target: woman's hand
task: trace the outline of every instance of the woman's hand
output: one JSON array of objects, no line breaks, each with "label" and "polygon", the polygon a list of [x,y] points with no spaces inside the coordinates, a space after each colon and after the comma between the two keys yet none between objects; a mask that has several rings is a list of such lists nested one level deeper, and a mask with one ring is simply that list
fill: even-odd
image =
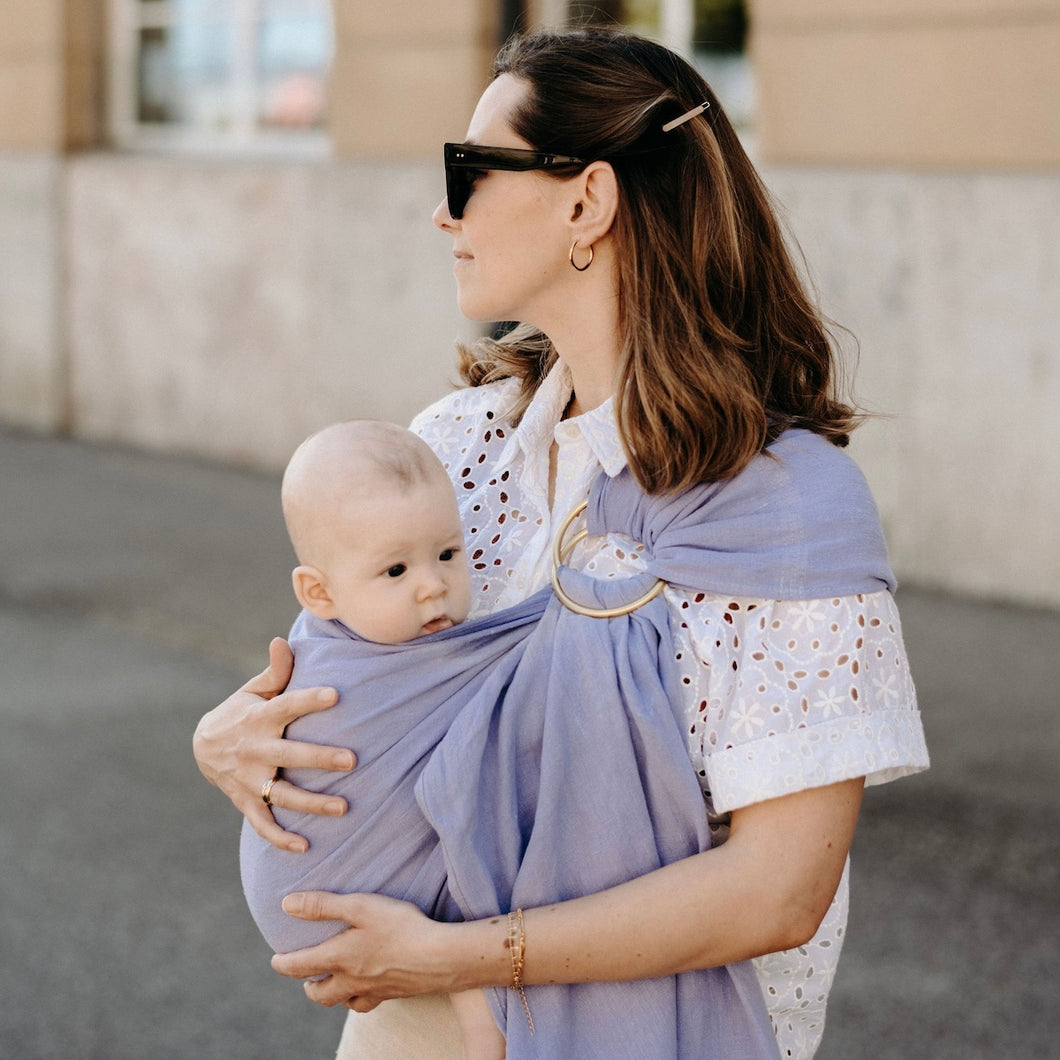
[{"label": "woman's hand", "polygon": [[[301,716],[333,706],[338,701],[335,689],[317,688],[284,692],[293,668],[293,656],[285,640],[276,637],[269,646],[269,666],[200,720],[193,737],[193,750],[203,776],[223,791],[263,838],[282,849],[303,853],[309,846],[304,838],[287,832],[277,824],[262,797],[262,786],[282,768],[296,767],[348,772],[357,762],[350,750],[286,740],[283,736],[287,725]],[[345,799],[308,792],[278,779],[270,792],[271,803],[300,812],[336,816],[346,813]]]},{"label": "woman's hand", "polygon": [[307,921],[342,920],[351,926],[317,946],[272,957],[272,967],[282,975],[301,979],[318,978],[303,985],[308,999],[327,1007],[343,1005],[360,1012],[368,1012],[385,999],[451,991],[453,980],[452,970],[447,967],[447,947],[442,939],[456,926],[432,921],[415,905],[384,896],[368,894],[341,895],[321,891],[290,894],[282,902],[285,913]]}]

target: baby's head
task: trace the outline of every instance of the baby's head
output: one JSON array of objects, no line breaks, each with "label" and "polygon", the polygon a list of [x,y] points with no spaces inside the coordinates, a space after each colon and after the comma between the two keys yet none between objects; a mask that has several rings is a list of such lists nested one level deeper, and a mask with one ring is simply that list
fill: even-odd
[{"label": "baby's head", "polygon": [[461,522],[453,488],[441,463],[426,444],[408,431],[386,422],[361,420],[335,424],[310,437],[296,450],[283,477],[282,500],[288,531],[299,562],[292,575],[296,597],[305,609],[323,619],[338,619],[360,636],[382,643],[399,643],[462,623],[469,611],[471,590]]}]

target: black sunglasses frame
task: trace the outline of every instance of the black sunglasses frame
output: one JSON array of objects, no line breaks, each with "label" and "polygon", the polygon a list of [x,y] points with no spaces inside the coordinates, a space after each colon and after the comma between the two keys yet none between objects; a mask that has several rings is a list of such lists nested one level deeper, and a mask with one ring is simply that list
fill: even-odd
[{"label": "black sunglasses frame", "polygon": [[583,168],[589,163],[576,157],[524,149],[493,147],[462,143],[444,143],[444,160],[448,211],[453,220],[460,220],[472,192],[476,171],[499,170],[518,172],[567,168]]}]

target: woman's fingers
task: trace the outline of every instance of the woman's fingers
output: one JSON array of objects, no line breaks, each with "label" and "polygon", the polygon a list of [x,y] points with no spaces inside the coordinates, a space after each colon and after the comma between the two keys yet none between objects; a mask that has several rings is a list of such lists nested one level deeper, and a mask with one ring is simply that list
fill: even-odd
[{"label": "woman's fingers", "polygon": [[[274,780],[269,788],[269,804],[264,802],[263,789],[280,769],[304,768],[336,772],[350,771],[356,764],[356,757],[347,749],[289,741],[281,738],[249,745],[238,752],[242,756],[236,768],[238,776],[248,778],[248,783],[235,786],[232,780],[223,789],[258,834],[278,848],[300,853],[308,850],[308,843],[303,837],[282,828],[274,818],[272,808],[277,806],[294,812],[324,816],[342,816],[348,809],[346,800],[338,796],[308,791],[292,784],[281,777]],[[257,778],[262,778],[261,783],[255,786]],[[284,693],[285,697],[298,693]]]},{"label": "woman's fingers", "polygon": [[[310,921],[331,920],[343,920],[352,925],[355,925],[356,905],[356,896],[319,891],[297,892],[288,895],[283,899],[282,906],[284,912],[299,919]],[[297,951],[307,953],[313,951]]]},{"label": "woman's fingers", "polygon": [[321,794],[307,791],[279,778],[273,784],[269,793],[271,805],[297,812],[325,816],[342,816],[348,809],[346,800],[338,796]]},{"label": "woman's fingers", "polygon": [[[280,738],[273,747],[268,748],[270,760],[275,759],[276,768],[289,769],[311,769],[335,772],[349,772],[356,764],[356,758],[352,751],[345,748],[307,743]],[[303,716],[310,711],[303,710],[297,717]],[[299,694],[288,692],[284,696],[294,696]],[[320,706],[313,709],[325,709]]]},{"label": "woman's fingers", "polygon": [[369,1011],[381,1000],[423,991],[416,974],[390,960],[389,951],[395,939],[399,940],[398,953],[406,953],[409,938],[422,938],[423,928],[431,923],[415,905],[378,895],[302,892],[289,895],[283,901],[284,913],[306,920],[341,920],[352,926],[314,947],[274,956],[271,967],[287,977],[312,980],[304,985],[307,997],[316,1003],[329,1007],[342,1004],[360,1011]]},{"label": "woman's fingers", "polygon": [[252,695],[255,715],[261,723],[260,727],[280,737],[288,724],[305,715],[329,709],[337,703],[338,697],[336,689],[323,687],[288,689],[267,697],[241,690],[237,695]]},{"label": "woman's fingers", "polygon": [[260,836],[284,850],[306,850],[305,839],[288,833],[274,821],[270,803],[299,812],[333,816],[346,812],[343,799],[303,791],[278,778],[269,792],[270,805],[263,800],[263,787],[283,769],[303,768],[339,772],[350,771],[356,764],[355,756],[347,749],[284,740],[285,728],[297,718],[332,707],[337,701],[337,691],[326,687],[284,691],[291,674],[292,656],[286,641],[276,637],[269,646],[269,666],[200,720],[193,739],[194,754],[204,777],[224,792]]},{"label": "woman's fingers", "polygon": [[289,682],[293,671],[294,657],[287,641],[276,636],[269,644],[269,665],[259,674],[254,677],[241,688],[240,692],[249,692],[264,698],[271,698],[284,690]]},{"label": "woman's fingers", "polygon": [[356,996],[350,996],[350,982],[347,978],[334,975],[323,979],[307,981],[302,985],[307,998],[315,1003],[329,1008],[342,1005],[360,1012],[366,1012],[377,1006],[383,999],[372,999]]},{"label": "woman's fingers", "polygon": [[347,1008],[360,1013],[366,1013],[375,1009],[382,1002],[379,1000],[374,1000],[358,997],[353,997],[343,1002]]},{"label": "woman's fingers", "polygon": [[277,824],[269,808],[261,801],[260,808],[253,807],[244,812],[244,817],[257,834],[277,848],[296,853],[305,853],[309,847],[308,841],[303,837],[295,833],[287,831]]}]

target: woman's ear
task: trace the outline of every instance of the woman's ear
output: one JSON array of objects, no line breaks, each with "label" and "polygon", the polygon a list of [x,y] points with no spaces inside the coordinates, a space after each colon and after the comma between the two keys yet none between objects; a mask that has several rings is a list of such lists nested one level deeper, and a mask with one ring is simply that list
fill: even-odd
[{"label": "woman's ear", "polygon": [[572,232],[583,246],[592,245],[609,232],[616,216],[619,192],[617,178],[610,163],[603,161],[591,162],[582,172],[578,186],[580,194],[572,206],[570,220]]},{"label": "woman's ear", "polygon": [[322,619],[331,619],[336,617],[336,607],[328,592],[324,576],[316,567],[301,564],[292,571],[292,582],[295,595],[302,607],[313,615]]}]

